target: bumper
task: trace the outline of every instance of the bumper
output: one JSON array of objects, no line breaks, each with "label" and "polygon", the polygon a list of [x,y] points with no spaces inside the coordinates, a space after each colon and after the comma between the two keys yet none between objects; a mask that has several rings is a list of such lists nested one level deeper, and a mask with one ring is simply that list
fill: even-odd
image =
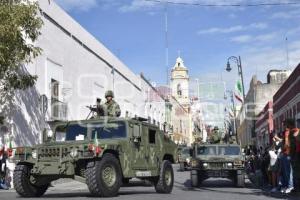
[{"label": "bumper", "polygon": [[235,177],[236,175],[240,175],[244,173],[243,170],[226,169],[214,170],[200,170],[194,169],[193,168],[192,173],[197,173],[205,178],[226,178]]},{"label": "bumper", "polygon": [[32,174],[41,175],[67,175],[67,176],[76,174],[75,173],[74,166],[75,165],[70,162],[61,163],[61,164],[50,162],[39,162],[38,165],[34,165],[33,169],[31,171]]}]

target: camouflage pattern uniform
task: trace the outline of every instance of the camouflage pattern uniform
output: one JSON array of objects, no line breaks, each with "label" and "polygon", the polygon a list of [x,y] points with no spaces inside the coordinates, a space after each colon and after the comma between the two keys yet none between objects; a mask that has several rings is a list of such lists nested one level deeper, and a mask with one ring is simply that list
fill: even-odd
[{"label": "camouflage pattern uniform", "polygon": [[[104,116],[115,117],[119,117],[121,115],[121,111],[120,107],[118,103],[112,99],[111,101],[107,101],[106,103],[102,105],[104,112]],[[108,90],[105,94],[105,98],[110,97],[114,98],[114,95],[112,91]]]},{"label": "camouflage pattern uniform", "polygon": [[214,127],[214,129],[210,137],[210,143],[212,144],[216,144],[221,142],[221,138],[218,127]]}]

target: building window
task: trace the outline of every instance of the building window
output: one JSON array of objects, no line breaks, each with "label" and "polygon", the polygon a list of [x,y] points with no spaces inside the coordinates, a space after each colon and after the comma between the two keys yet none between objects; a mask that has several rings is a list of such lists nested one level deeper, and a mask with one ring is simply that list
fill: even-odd
[{"label": "building window", "polygon": [[182,96],[182,92],[181,85],[179,83],[177,86],[177,94],[178,96]]},{"label": "building window", "polygon": [[180,122],[180,133],[183,133],[183,124],[181,119]]},{"label": "building window", "polygon": [[59,99],[59,82],[57,80],[53,79],[51,79],[51,106],[52,116],[57,118],[59,115],[59,105],[58,107]]},{"label": "building window", "polygon": [[155,144],[156,138],[156,131],[154,130],[149,129],[149,143],[151,144]]}]

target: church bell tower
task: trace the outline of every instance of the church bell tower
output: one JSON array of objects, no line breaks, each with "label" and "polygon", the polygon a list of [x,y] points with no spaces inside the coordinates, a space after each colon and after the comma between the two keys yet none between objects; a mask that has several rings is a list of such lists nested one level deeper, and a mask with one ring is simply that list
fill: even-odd
[{"label": "church bell tower", "polygon": [[171,85],[172,95],[185,109],[188,113],[190,111],[190,107],[189,88],[189,82],[188,69],[185,67],[184,62],[181,57],[178,57],[174,66],[172,69],[171,74]]}]

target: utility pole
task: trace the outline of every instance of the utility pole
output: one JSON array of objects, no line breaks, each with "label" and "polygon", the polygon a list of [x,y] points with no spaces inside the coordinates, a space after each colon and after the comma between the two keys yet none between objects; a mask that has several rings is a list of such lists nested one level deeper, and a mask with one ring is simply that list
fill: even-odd
[{"label": "utility pole", "polygon": [[164,12],[165,16],[165,57],[166,73],[166,82],[169,87],[169,61],[168,63],[169,57],[169,49],[168,32],[168,10],[167,8],[168,4],[166,1],[165,6]]}]

